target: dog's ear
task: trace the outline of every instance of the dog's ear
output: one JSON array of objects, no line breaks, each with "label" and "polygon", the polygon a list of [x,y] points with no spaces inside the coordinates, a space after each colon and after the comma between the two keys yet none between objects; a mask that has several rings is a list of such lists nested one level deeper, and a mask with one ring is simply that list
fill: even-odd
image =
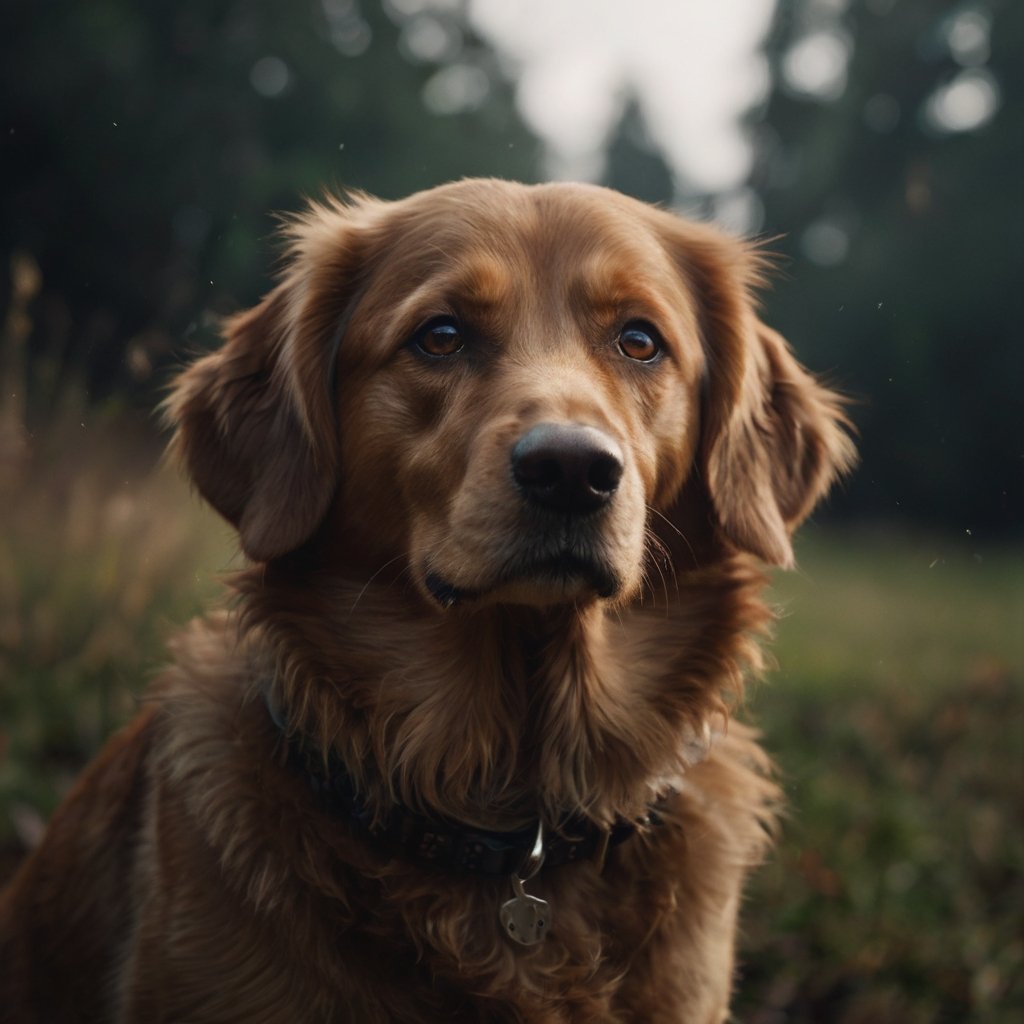
[{"label": "dog's ear", "polygon": [[721,527],[731,541],[774,565],[792,566],[791,532],[805,519],[836,478],[853,464],[854,454],[840,397],[820,384],[798,364],[781,335],[756,322],[744,330],[741,341],[746,350],[742,377],[736,402],[723,408],[711,379],[703,447],[703,457],[708,488]]},{"label": "dog's ear", "polygon": [[238,529],[243,550],[252,560],[265,561],[296,549],[316,528],[326,511],[336,485],[336,453],[330,425],[312,424],[290,350],[296,346],[287,285],[281,285],[256,307],[232,318],[225,324],[223,348],[195,362],[181,374],[166,405],[167,417],[176,429],[172,445],[202,496]]},{"label": "dog's ear", "polygon": [[698,302],[707,369],[700,454],[701,468],[719,528],[732,543],[774,565],[790,567],[794,561],[790,536],[838,476],[850,468],[855,456],[841,397],[822,385],[797,362],[783,338],[760,322],[755,312],[754,290],[763,284],[764,261],[750,245],[700,225],[684,243],[674,249]]},{"label": "dog's ear", "polygon": [[338,485],[339,446],[332,365],[347,302],[346,281],[352,278],[352,245],[344,238],[350,227],[349,208],[339,203],[311,209],[293,220],[286,231],[291,242],[287,272],[281,283],[259,304],[225,322],[223,347],[191,364],[177,379],[164,406],[165,418],[175,430],[171,446],[204,498],[238,529],[243,551],[254,561],[267,561],[295,550],[311,536],[325,515]]}]

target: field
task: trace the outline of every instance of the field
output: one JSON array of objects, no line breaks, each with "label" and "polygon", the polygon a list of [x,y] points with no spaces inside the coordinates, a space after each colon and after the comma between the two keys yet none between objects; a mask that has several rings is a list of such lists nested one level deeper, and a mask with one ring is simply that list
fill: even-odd
[{"label": "field", "polygon": [[[774,597],[783,612],[776,649],[779,667],[753,691],[746,714],[760,725],[779,763],[790,805],[780,847],[753,884],[745,913],[737,1019],[758,1024],[799,1021],[859,1024],[1019,1020],[1024,1007],[1024,832],[1019,815],[1024,800],[1024,548],[981,546],[975,539],[816,531],[812,526],[798,547],[801,570],[778,579]],[[2,491],[18,497],[0,507],[0,882],[40,833],[46,818],[80,766],[131,712],[145,680],[161,663],[163,637],[218,594],[217,573],[231,565],[233,546],[226,530],[142,444],[133,449],[123,422],[89,419],[66,408],[60,427],[22,452],[9,446],[0,466]]]},{"label": "field", "polygon": [[777,580],[777,597],[784,610],[775,650],[779,667],[755,693],[750,710],[779,761],[791,809],[781,846],[752,887],[746,919],[744,985],[736,1016],[748,1022],[803,1021],[856,1022],[1017,1021],[1024,1005],[1024,826],[1024,551],[983,547],[964,539],[819,534],[810,529],[798,549],[801,571]]}]

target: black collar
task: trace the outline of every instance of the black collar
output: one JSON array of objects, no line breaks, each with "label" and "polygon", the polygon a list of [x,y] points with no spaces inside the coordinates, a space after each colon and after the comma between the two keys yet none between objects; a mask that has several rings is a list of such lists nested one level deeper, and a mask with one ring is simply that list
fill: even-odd
[{"label": "black collar", "polygon": [[[268,713],[287,744],[289,766],[304,777],[322,805],[334,815],[348,822],[355,830],[413,860],[439,868],[491,876],[509,876],[520,872],[530,859],[542,823],[536,820],[520,829],[509,831],[487,830],[445,818],[422,815],[396,803],[383,815],[375,815],[359,792],[340,757],[332,750],[326,761],[298,736],[290,735],[268,699]],[[662,822],[654,807],[638,821],[619,820],[607,829],[582,816],[568,815],[553,826],[544,826],[542,861],[545,867],[590,859],[602,867],[608,850],[630,838],[639,830]]]}]

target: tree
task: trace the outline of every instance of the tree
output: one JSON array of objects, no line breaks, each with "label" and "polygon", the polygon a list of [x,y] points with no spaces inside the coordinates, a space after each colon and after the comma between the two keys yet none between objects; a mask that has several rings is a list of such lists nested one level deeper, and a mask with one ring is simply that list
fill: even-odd
[{"label": "tree", "polygon": [[648,136],[644,115],[636,98],[632,97],[624,106],[623,114],[607,145],[607,160],[602,183],[646,202],[668,204],[674,199],[676,188],[672,173],[662,155]]},{"label": "tree", "polygon": [[[968,7],[953,0],[853,0],[841,21],[821,21],[828,5],[806,0],[782,4],[769,47],[778,82],[759,128],[761,157],[755,180],[766,206],[765,235],[786,234],[776,246],[792,259],[769,302],[769,314],[814,365],[828,367],[855,398],[854,416],[861,430],[862,466],[851,483],[847,506],[862,515],[903,516],[972,531],[1019,530],[1024,523],[1024,434],[1021,272],[1024,75],[1019,57],[1024,41],[1024,11],[1018,3],[994,2]],[[830,96],[801,95],[785,78],[800,40],[823,31],[852,44],[844,86]],[[950,86],[971,82],[981,93],[960,95],[960,116],[985,113],[978,103],[996,102],[990,118],[956,131],[956,105],[940,116]]]},{"label": "tree", "polygon": [[8,3],[0,50],[0,89],[5,98],[0,155],[0,252],[6,268],[14,252],[29,253],[41,268],[42,290],[34,305],[29,360],[55,374],[83,374],[94,397],[129,393],[149,403],[156,370],[185,344],[195,345],[210,312],[225,313],[254,300],[265,287],[274,254],[272,210],[291,209],[326,187],[359,187],[389,198],[469,173],[532,178],[536,173],[535,143],[517,117],[492,55],[472,36],[458,12],[402,14],[403,5],[330,0],[303,7],[247,0],[53,0],[42,8],[28,0]]}]

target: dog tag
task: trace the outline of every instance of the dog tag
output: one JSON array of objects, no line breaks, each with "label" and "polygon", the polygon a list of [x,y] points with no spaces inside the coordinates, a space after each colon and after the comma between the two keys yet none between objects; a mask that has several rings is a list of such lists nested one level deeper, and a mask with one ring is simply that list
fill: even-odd
[{"label": "dog tag", "polygon": [[500,907],[500,919],[503,927],[510,938],[523,945],[530,946],[541,942],[550,926],[550,904],[545,900],[525,894],[522,880],[514,874],[511,879],[515,896]]}]

